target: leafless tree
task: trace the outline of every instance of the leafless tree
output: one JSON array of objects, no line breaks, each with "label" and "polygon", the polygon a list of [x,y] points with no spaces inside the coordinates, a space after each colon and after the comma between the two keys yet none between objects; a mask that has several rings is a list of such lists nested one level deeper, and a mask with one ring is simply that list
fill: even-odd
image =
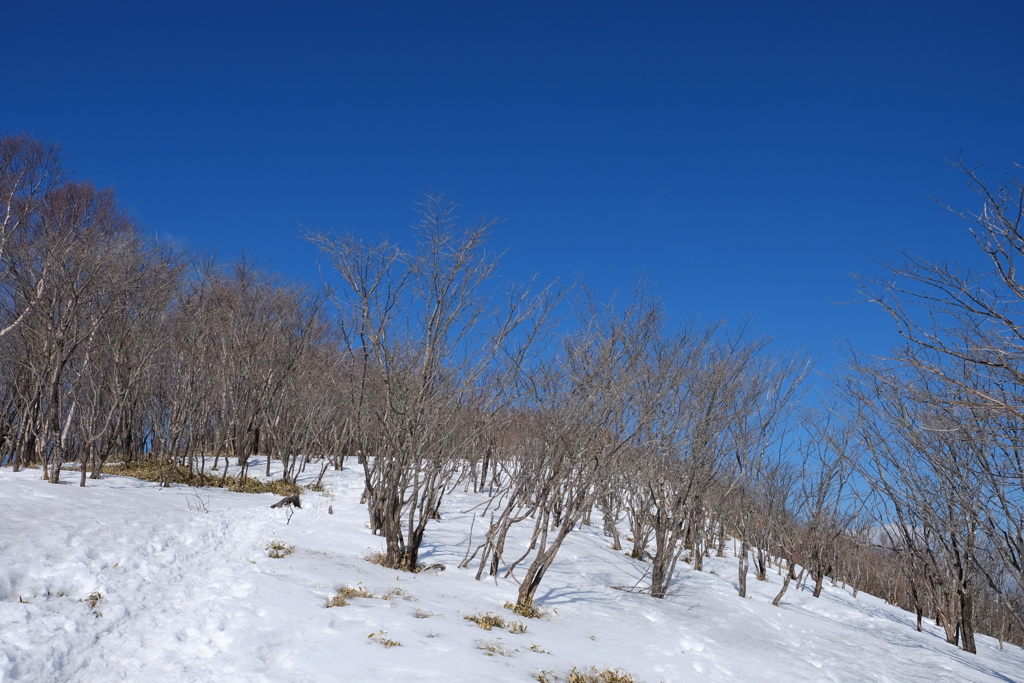
[{"label": "leafless tree", "polygon": [[510,398],[504,388],[543,326],[551,302],[546,289],[539,297],[522,288],[515,289],[498,305],[493,304],[496,257],[485,249],[494,221],[486,220],[468,229],[457,226],[454,203],[440,195],[423,199],[415,248],[406,250],[385,241],[371,246],[351,236],[308,235],[308,239],[318,246],[341,282],[334,291],[345,354],[352,360],[358,384],[354,396],[354,432],[365,473],[365,495],[374,531],[386,537],[388,567],[415,569],[426,525],[437,516],[445,489],[457,472],[469,446],[479,443],[479,432],[464,416],[468,410],[494,412]]},{"label": "leafless tree", "polygon": [[[48,190],[31,222],[18,230],[25,243],[7,263],[16,299],[33,302],[16,329],[23,337],[21,358],[32,387],[28,411],[35,425],[26,427],[36,458],[42,463],[44,476],[57,483],[62,467],[76,442],[73,428],[79,418],[80,396],[73,389],[90,365],[89,353],[100,327],[115,308],[120,294],[130,281],[126,271],[135,263],[139,247],[134,225],[117,204],[112,192],[95,190],[89,183],[66,183]],[[15,452],[15,465],[21,456]]]},{"label": "leafless tree", "polygon": [[813,596],[820,597],[825,576],[835,576],[834,572],[839,568],[844,539],[852,530],[859,510],[853,482],[855,460],[857,453],[857,433],[854,425],[843,418],[836,406],[826,404],[819,408],[808,412],[804,420],[805,438],[802,448],[802,464],[793,507],[800,529],[788,549],[811,574],[815,582]]},{"label": "leafless tree", "polygon": [[37,233],[35,228],[49,193],[59,186],[64,177],[59,147],[24,135],[0,137],[0,288],[0,338],[12,331],[34,307],[49,283],[45,266],[32,283],[33,289],[25,289],[24,283],[17,283],[13,265],[23,263]]},{"label": "leafless tree", "polygon": [[972,451],[976,443],[970,434],[972,427],[961,410],[933,400],[933,389],[927,375],[921,376],[912,368],[902,375],[881,364],[861,368],[858,383],[850,392],[861,400],[862,417],[859,421],[865,458],[859,470],[875,494],[876,520],[886,536],[886,545],[911,559],[913,570],[924,578],[937,610],[937,620],[945,627],[948,641],[974,653],[973,599],[975,594],[978,532],[978,507],[982,500],[979,477],[973,467]]},{"label": "leafless tree", "polygon": [[[745,342],[737,335],[726,348],[730,371],[739,380],[732,382],[730,442],[731,480],[728,496],[730,522],[739,542],[738,593],[745,598],[750,549],[763,553],[767,548],[757,546],[759,520],[773,516],[772,505],[784,506],[775,486],[794,443],[792,436],[795,425],[792,417],[804,389],[804,382],[812,366],[805,354],[781,355],[771,353],[768,338]],[[764,559],[758,557],[759,575],[764,578]],[[762,534],[762,545],[772,541]]]},{"label": "leafless tree", "polygon": [[[959,627],[965,649],[973,651],[971,574],[978,571],[993,594],[1004,596],[1004,609],[1013,614],[1010,596],[1019,594],[1021,583],[1021,490],[1024,479],[1016,466],[1024,389],[1024,292],[1015,269],[1024,250],[1024,235],[1021,231],[1024,212],[1024,183],[1012,177],[993,183],[982,177],[980,167],[970,167],[960,159],[953,165],[963,173],[982,204],[978,212],[955,212],[970,223],[970,230],[988,266],[977,272],[949,262],[933,263],[904,252],[902,263],[889,266],[890,276],[884,280],[860,279],[862,291],[891,315],[907,343],[896,351],[888,368],[871,367],[878,395],[905,394],[910,402],[901,415],[894,406],[886,410],[889,425],[900,425],[906,441],[919,450],[906,456],[908,467],[923,460],[932,476],[931,488],[944,497],[929,515],[949,522],[921,553],[937,553],[934,543],[957,545],[942,548],[942,557],[960,558],[952,577],[939,570],[933,583],[942,582],[938,600],[959,604],[945,605],[945,622],[958,622],[949,637],[953,640]],[[953,477],[963,477],[963,485],[942,488]],[[959,621],[949,616],[956,607],[962,615]],[[892,491],[892,497],[906,497],[904,491]],[[882,405],[891,405],[895,397],[885,399]]]},{"label": "leafless tree", "polygon": [[[537,437],[533,443],[537,479],[532,482],[537,508],[530,551],[533,557],[520,583],[517,610],[531,610],[536,592],[566,537],[606,491],[604,483],[610,479],[607,474],[620,466],[646,424],[652,420],[664,385],[651,375],[657,365],[651,361],[664,323],[661,305],[641,286],[623,309],[599,304],[587,292],[577,301],[580,330],[563,338],[558,351],[530,376],[530,385],[538,422]],[[509,574],[527,555],[510,565]]]}]

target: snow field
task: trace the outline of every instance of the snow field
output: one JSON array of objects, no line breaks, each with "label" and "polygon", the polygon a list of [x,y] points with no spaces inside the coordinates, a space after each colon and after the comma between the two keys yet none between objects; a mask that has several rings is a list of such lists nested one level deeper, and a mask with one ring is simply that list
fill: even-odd
[{"label": "snow field", "polygon": [[[1024,657],[1019,649],[979,636],[977,657],[947,645],[933,623],[917,634],[912,616],[873,597],[829,585],[818,600],[792,586],[779,609],[770,604],[782,581],[772,570],[769,583],[748,581],[749,600],[736,597],[736,558],[708,558],[703,574],[682,566],[671,596],[663,601],[611,587],[642,585],[647,565],[610,549],[599,520],[569,536],[538,593],[538,603],[550,611],[544,619],[524,619],[502,608],[518,591],[513,579],[475,581],[476,563],[460,571],[473,513],[466,512],[484,498],[458,489],[446,498],[442,520],[429,526],[420,562],[446,564],[446,572],[406,574],[375,565],[363,559],[384,544],[367,529],[360,471],[327,472],[325,494],[308,493],[288,525],[286,511],[269,509],[277,497],[184,487],[161,489],[152,483],[117,477],[55,486],[39,480],[39,472],[0,470],[0,496],[4,511],[0,542],[0,681],[267,681],[528,681],[541,670],[564,676],[572,667],[622,668],[644,681],[877,681],[894,682],[1024,681]],[[526,633],[482,629],[463,617],[488,613],[525,624]],[[524,525],[509,538],[506,555],[513,558],[524,552],[531,531]],[[327,608],[328,601],[343,587],[364,589],[376,597],[350,597],[346,606]],[[295,548],[281,559],[268,558],[267,545],[274,540]],[[477,519],[474,542],[482,538],[482,520]]]}]

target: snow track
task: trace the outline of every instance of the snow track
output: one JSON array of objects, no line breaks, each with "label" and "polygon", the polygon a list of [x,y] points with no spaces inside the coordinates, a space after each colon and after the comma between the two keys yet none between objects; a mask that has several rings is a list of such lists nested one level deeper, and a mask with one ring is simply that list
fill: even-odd
[{"label": "snow track", "polygon": [[26,472],[3,480],[4,499],[20,501],[3,522],[7,530],[39,529],[40,534],[7,535],[0,549],[5,563],[0,573],[4,644],[0,667],[1,679],[44,681],[198,680],[218,673],[220,658],[237,639],[245,640],[244,626],[255,613],[249,600],[251,565],[242,558],[259,553],[263,512],[246,506],[217,516],[187,509],[195,497],[189,489],[158,490],[152,484],[113,477],[84,489],[68,484],[53,488],[34,480],[38,473]]}]

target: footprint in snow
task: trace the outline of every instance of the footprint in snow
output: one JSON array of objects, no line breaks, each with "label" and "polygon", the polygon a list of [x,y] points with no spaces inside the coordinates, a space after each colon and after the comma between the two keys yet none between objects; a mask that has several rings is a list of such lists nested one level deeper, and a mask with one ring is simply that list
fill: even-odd
[{"label": "footprint in snow", "polygon": [[690,641],[686,639],[680,639],[680,646],[683,652],[688,652],[692,651],[697,652],[702,652],[704,649],[704,643]]}]

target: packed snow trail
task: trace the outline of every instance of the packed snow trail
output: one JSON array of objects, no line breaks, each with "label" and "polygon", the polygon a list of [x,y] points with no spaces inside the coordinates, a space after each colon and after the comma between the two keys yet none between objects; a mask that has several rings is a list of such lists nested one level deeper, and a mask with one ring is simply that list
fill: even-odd
[{"label": "packed snow trail", "polygon": [[[613,588],[641,583],[648,566],[610,549],[599,521],[570,535],[539,592],[538,601],[550,611],[544,619],[521,619],[502,607],[517,594],[514,579],[474,581],[476,566],[460,571],[477,495],[457,490],[447,497],[441,521],[429,526],[421,560],[448,566],[440,573],[404,574],[369,563],[364,558],[383,544],[368,532],[359,471],[328,472],[326,494],[307,493],[289,525],[286,511],[269,509],[277,497],[182,487],[162,489],[151,483],[117,477],[55,486],[39,480],[39,472],[0,470],[0,500],[4,510],[0,538],[0,681],[92,683],[110,681],[175,682],[482,681],[530,681],[540,670],[563,676],[573,667],[621,668],[648,682],[729,681],[1024,682],[1024,653],[1011,645],[1001,652],[992,638],[979,637],[977,657],[947,644],[933,622],[916,633],[913,616],[874,597],[827,585],[820,599],[792,586],[779,609],[770,604],[782,580],[773,573],[766,584],[749,579],[750,599],[736,597],[736,558],[707,558],[705,573],[682,568],[669,598],[662,600]],[[489,613],[526,624],[526,633],[482,629],[463,617]],[[327,608],[328,600],[346,585],[375,596],[349,598],[349,605]],[[510,534],[506,554],[518,556],[529,542],[528,528]],[[283,558],[268,558],[267,545],[274,540],[294,549]]]},{"label": "packed snow trail", "polygon": [[101,486],[38,486],[37,473],[27,472],[3,484],[4,499],[18,502],[7,506],[5,539],[0,546],[6,565],[0,572],[0,600],[19,603],[28,629],[4,619],[5,677],[29,680],[174,680],[191,680],[217,673],[222,654],[244,633],[235,633],[239,611],[253,611],[247,595],[253,586],[240,555],[255,553],[262,530],[254,509],[239,508],[218,516],[188,511],[188,489],[159,489],[148,483],[111,477]]}]

